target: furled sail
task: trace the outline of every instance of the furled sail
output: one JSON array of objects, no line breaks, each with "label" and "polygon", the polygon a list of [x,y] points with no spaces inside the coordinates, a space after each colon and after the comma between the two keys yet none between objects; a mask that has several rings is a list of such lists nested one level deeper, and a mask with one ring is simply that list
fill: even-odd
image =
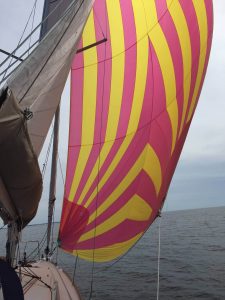
[{"label": "furled sail", "polygon": [[[72,65],[70,126],[67,171],[65,191],[59,238],[61,248],[82,258],[101,262],[113,260],[123,254],[136,243],[156,218],[163,204],[195,110],[206,72],[211,45],[213,26],[213,9],[211,0],[142,0],[125,1],[121,0],[96,0],[83,33],[80,48],[85,49],[75,57]],[[103,38],[107,39],[106,43],[97,44]],[[95,47],[87,47],[96,43]]]},{"label": "furled sail", "polygon": [[75,53],[85,24],[93,4],[94,0],[74,0],[71,4],[65,11],[61,18],[46,36],[42,40],[38,46],[20,66],[16,70],[8,80],[0,95],[0,180],[1,190],[0,197],[0,216],[6,221],[18,219],[22,228],[35,216],[42,190],[42,181],[37,159],[42,147],[55,112],[59,103],[61,96],[70,68],[73,57]]}]

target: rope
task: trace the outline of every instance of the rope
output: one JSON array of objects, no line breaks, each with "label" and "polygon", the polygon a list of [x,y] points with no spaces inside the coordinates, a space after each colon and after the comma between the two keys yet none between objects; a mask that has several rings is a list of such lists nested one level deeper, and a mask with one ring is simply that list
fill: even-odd
[{"label": "rope", "polygon": [[[45,243],[47,232],[47,228],[45,232],[43,235],[42,239],[39,244],[39,247],[40,251],[41,251]],[[31,257],[33,254],[34,253],[37,251],[38,247],[38,245],[27,257],[27,259]],[[32,257],[35,258],[35,257],[36,256]]]},{"label": "rope", "polygon": [[[19,56],[18,57],[18,58],[23,60],[23,58],[38,42],[39,44],[39,39],[37,40],[25,51]],[[17,63],[18,63],[18,60],[16,60],[10,64],[10,66],[5,68],[0,74],[0,76],[1,76],[10,69]],[[16,67],[14,69],[7,74],[7,76],[5,76],[5,78],[0,81],[0,85],[2,83],[15,71]]]},{"label": "rope", "polygon": [[[106,45],[105,43],[104,60],[104,66],[103,81],[102,98],[101,117],[100,135],[99,152],[98,170],[97,183],[97,195],[95,205],[96,210],[95,217],[95,225],[94,236],[94,240],[93,259],[92,269],[91,280],[91,285],[89,299],[90,300],[92,299],[93,288],[94,276],[95,260],[94,262],[95,255],[96,237],[96,221],[98,213],[98,207],[99,185],[99,175],[100,169],[101,151],[101,144],[103,120],[102,121],[103,111],[104,92],[105,82],[105,71],[106,65],[105,67],[106,61]],[[103,35],[104,37],[104,32]]]},{"label": "rope", "polygon": [[45,174],[47,166],[50,153],[51,147],[53,140],[54,132],[53,134],[53,129],[52,127],[52,131],[48,147],[44,163],[43,162],[42,175],[43,180],[45,175]]},{"label": "rope", "polygon": [[73,285],[74,283],[76,273],[78,258],[78,256],[76,256],[75,259],[74,269],[72,283],[73,281]]},{"label": "rope", "polygon": [[104,39],[105,38],[106,40],[107,36],[108,35],[105,36],[104,32],[102,27],[98,16],[95,10],[95,8],[93,8],[93,12],[99,25],[101,33]]},{"label": "rope", "polygon": [[159,215],[158,233],[158,259],[157,274],[157,295],[156,299],[159,300],[159,292],[160,276],[160,255],[161,239],[161,216]]},{"label": "rope", "polygon": [[65,185],[65,178],[63,174],[62,167],[61,158],[60,160],[59,152],[58,154],[58,158],[60,170],[61,177],[62,179],[63,185]]},{"label": "rope", "polygon": [[[96,230],[96,221],[98,213],[98,194],[99,176],[100,169],[101,153],[101,148],[102,142],[101,144],[102,136],[102,127],[103,119],[102,121],[103,115],[103,106],[104,96],[105,88],[104,90],[105,84],[105,70],[106,52],[106,46],[105,44],[104,59],[103,83],[102,96],[102,100],[101,117],[100,136],[99,151],[98,170],[97,196],[96,198],[95,205],[95,225],[94,236],[94,240],[93,259],[92,267],[91,280],[91,287],[90,291],[89,300],[92,299],[93,286],[94,280],[94,276],[95,260],[94,262],[95,254],[95,248]],[[102,32],[103,36],[104,36],[103,30]]]}]

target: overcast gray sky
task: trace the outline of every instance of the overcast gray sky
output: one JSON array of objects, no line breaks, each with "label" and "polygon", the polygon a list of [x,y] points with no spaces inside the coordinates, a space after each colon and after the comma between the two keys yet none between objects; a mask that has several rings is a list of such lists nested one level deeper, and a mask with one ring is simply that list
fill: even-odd
[{"label": "overcast gray sky", "polygon": [[[225,206],[225,100],[225,38],[224,34],[225,22],[225,0],[214,0],[214,31],[213,44],[209,63],[208,70],[198,106],[177,168],[169,191],[167,201],[165,207],[166,210],[175,210],[219,206]],[[0,48],[10,51],[14,49],[24,28],[34,2],[30,0],[9,0],[5,1],[1,0],[0,5],[1,16],[0,21]],[[62,163],[63,173],[65,177],[67,143],[68,125],[64,120],[60,132],[61,140],[59,148],[59,155]],[[46,207],[48,191],[47,187],[49,171],[46,173],[45,188],[36,218],[31,223],[47,222],[47,211]],[[59,220],[63,193],[63,181],[59,171],[57,187],[56,220]],[[68,117],[68,102],[69,88],[67,84],[63,97],[63,104],[61,110],[63,116],[62,120]],[[43,0],[38,0],[35,20],[36,24],[41,17],[42,11]],[[40,163],[43,164],[44,154],[40,159]],[[0,54],[0,62],[5,57]]]}]

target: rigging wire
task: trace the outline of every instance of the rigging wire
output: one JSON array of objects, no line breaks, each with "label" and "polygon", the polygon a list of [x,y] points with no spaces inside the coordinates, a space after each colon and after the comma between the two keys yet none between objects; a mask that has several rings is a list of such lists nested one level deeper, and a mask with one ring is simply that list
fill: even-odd
[{"label": "rigging wire", "polygon": [[160,250],[161,246],[161,215],[159,215],[158,233],[158,256],[157,271],[157,295],[156,299],[159,300],[159,294],[160,278],[160,256],[161,252],[160,254],[161,248]]},{"label": "rigging wire", "polygon": [[[22,59],[38,42],[39,44],[39,39],[37,40],[25,51],[17,58],[24,60]],[[5,68],[2,72],[1,70],[0,76],[2,75],[15,65],[18,61],[19,60],[14,60],[16,61],[12,62],[10,66]],[[0,83],[2,83],[4,81],[15,71],[16,67],[9,73],[8,74],[3,80],[2,79]]]},{"label": "rigging wire", "polygon": [[[26,91],[19,102],[20,103],[21,103],[26,95],[27,95],[31,88],[34,84],[41,73],[44,69],[54,52],[56,48],[57,48],[67,31],[74,20],[76,16],[79,12],[85,0],[83,0],[80,4],[76,11],[71,19],[68,24],[64,24],[66,25],[65,27],[67,28],[63,28],[63,32],[61,36],[58,41],[57,41],[55,45],[44,64],[41,68],[37,75],[36,75],[34,79],[30,84]],[[69,14],[72,8],[73,4],[77,3],[76,2],[75,0],[69,7],[66,11],[64,15],[65,18],[67,14]]]},{"label": "rigging wire", "polygon": [[[99,188],[99,183],[100,179],[99,175],[100,171],[101,151],[101,147],[102,143],[101,144],[102,136],[103,118],[103,107],[104,97],[105,87],[106,69],[106,45],[105,43],[104,56],[104,62],[103,81],[102,96],[101,111],[101,115],[100,134],[99,153],[98,167],[97,184],[97,195],[95,203],[95,219],[94,238],[93,259],[92,268],[91,281],[91,285],[89,299],[90,300],[92,299],[93,287],[94,278],[95,260],[94,261],[95,257],[96,237],[96,221],[98,213],[98,206]],[[104,37],[104,32],[103,35]]]},{"label": "rigging wire", "polygon": [[95,8],[93,8],[93,13],[95,16],[100,28],[101,32],[102,35],[104,39],[107,39],[107,32],[105,36],[104,31],[102,27],[98,16],[95,10]]},{"label": "rigging wire", "polygon": [[0,229],[1,231],[6,225],[5,223]]},{"label": "rigging wire", "polygon": [[65,184],[65,178],[63,173],[61,160],[58,152],[58,157],[60,172],[63,184],[64,186]]},{"label": "rigging wire", "polygon": [[73,284],[74,284],[76,273],[77,266],[78,260],[78,256],[76,256],[75,259],[74,269],[73,274],[73,279],[72,280]]},{"label": "rigging wire", "polygon": [[[47,228],[44,234],[40,243],[39,242],[39,246],[40,252],[43,248],[43,247],[45,244],[47,233]],[[32,256],[37,250],[38,248],[38,246],[27,256],[27,260],[28,258],[32,258]],[[34,258],[37,256],[35,255],[33,257]]]},{"label": "rigging wire", "polygon": [[[51,129],[52,131],[49,142],[45,158],[42,169],[42,179],[44,179],[47,167],[50,154],[52,144],[53,140],[53,126]],[[33,253],[34,254],[37,250],[39,246],[40,251],[42,250],[46,240],[47,234],[47,228],[45,232],[46,233],[44,233],[40,243],[39,244],[27,257],[27,259],[32,257]]]},{"label": "rigging wire", "polygon": [[[47,20],[56,10],[63,2],[65,0],[61,0],[55,7],[46,17],[46,18],[41,21],[31,32],[25,39],[21,42],[23,36],[26,30],[26,28],[31,18],[34,7],[33,8],[30,15],[23,33],[17,46],[7,57],[4,61],[0,63],[0,67],[1,67],[11,58],[9,65],[0,73],[0,75],[4,74],[3,78],[1,79],[0,84],[2,84],[17,68],[16,66],[6,77],[6,74],[11,67],[18,62],[17,60],[13,62],[12,63],[13,57],[13,56],[21,46],[25,44],[30,38],[31,41],[31,36],[36,32],[38,28],[44,24]],[[29,55],[29,51],[38,43],[39,43],[40,39],[38,38],[27,50],[18,57],[20,60],[27,52]],[[66,16],[67,12],[67,10],[65,13]],[[34,0],[36,1],[38,0]]]},{"label": "rigging wire", "polygon": [[[46,22],[46,21],[50,16],[51,15],[55,12],[62,3],[65,0],[61,0],[52,11],[48,14],[46,18],[41,21],[33,30],[22,42],[20,41],[18,45],[11,53],[2,63],[1,61],[0,67],[6,63],[4,62],[6,62],[11,58],[13,54],[15,54],[17,50],[21,48],[25,43],[28,39],[29,41],[30,36],[35,33],[40,26],[42,26],[43,23]],[[66,10],[65,15],[67,12]]]},{"label": "rigging wire", "polygon": [[[33,31],[34,23],[34,22],[36,11],[37,0],[35,0],[33,12],[33,16],[31,28],[31,33]],[[31,44],[32,36],[30,36],[29,45],[28,50],[29,48],[28,52],[28,56],[29,56],[29,52]]]},{"label": "rigging wire", "polygon": [[[11,65],[13,60],[12,54],[15,54],[18,48],[19,50],[20,46],[20,42],[22,46],[22,43],[21,42],[23,38],[29,23],[34,10],[35,9],[37,0],[35,0],[35,2],[32,9],[26,24],[23,31],[16,48],[13,52],[14,53],[12,53],[0,64],[0,68],[9,58],[10,60],[8,66],[3,75],[1,82],[3,82],[7,73],[7,72]],[[11,56],[11,60],[10,58]]]},{"label": "rigging wire", "polygon": [[52,126],[52,131],[49,144],[48,147],[45,160],[43,164],[42,171],[42,178],[44,179],[45,174],[49,158],[51,148],[53,140],[54,132],[53,133],[53,128]]}]

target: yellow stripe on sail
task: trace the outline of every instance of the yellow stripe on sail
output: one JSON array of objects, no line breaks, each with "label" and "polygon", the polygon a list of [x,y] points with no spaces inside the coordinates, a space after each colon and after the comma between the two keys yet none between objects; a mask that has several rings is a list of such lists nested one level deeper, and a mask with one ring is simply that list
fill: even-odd
[{"label": "yellow stripe on sail", "polygon": [[196,104],[197,98],[198,95],[204,69],[207,50],[207,43],[208,31],[207,18],[206,9],[204,1],[194,0],[193,1],[193,3],[195,10],[198,22],[200,37],[200,55],[198,69],[197,77],[194,91],[188,115],[187,122],[189,122],[191,118]]},{"label": "yellow stripe on sail", "polygon": [[151,207],[146,203],[147,202],[137,195],[134,195],[124,206],[113,215],[105,221],[88,232],[82,235],[78,242],[81,242],[98,236],[114,228],[126,220],[141,221],[146,221],[150,218],[152,211]]},{"label": "yellow stripe on sail", "polygon": [[[152,178],[153,170],[151,170],[151,166],[159,166],[160,168],[160,172],[158,169],[156,173],[161,174],[161,168],[159,160],[152,147],[148,144],[147,144],[145,148],[142,152],[141,154],[127,174],[116,188],[106,200],[100,205],[99,206],[97,210],[98,216],[99,216],[113,204],[126,190],[138,175],[143,168],[144,168],[144,170],[153,182],[154,186],[159,186],[161,187],[162,176],[158,176],[156,179],[155,174]],[[89,218],[89,220],[88,224],[92,222],[96,217],[96,213],[95,210]],[[148,168],[147,165],[147,164],[151,165]],[[156,192],[157,194],[157,190],[156,188]]]},{"label": "yellow stripe on sail", "polygon": [[185,16],[182,9],[180,4],[177,0],[173,2],[173,4],[169,7],[169,2],[170,4],[171,0],[167,0],[167,6],[168,4],[170,14],[173,20],[178,36],[181,48],[182,53],[183,67],[183,92],[184,96],[182,116],[179,133],[179,137],[182,131],[187,110],[188,103],[190,91],[191,79],[192,56],[191,48],[191,44],[189,32],[188,27]]},{"label": "yellow stripe on sail", "polygon": [[177,136],[178,124],[178,108],[176,94],[176,81],[174,67],[169,47],[165,36],[161,28],[159,22],[156,26],[157,13],[155,1],[143,0],[144,5],[146,13],[146,18],[149,28],[153,28],[149,32],[149,37],[154,48],[159,61],[164,83],[166,96],[166,101],[167,111],[170,119],[172,130],[172,140],[171,155],[173,151],[175,146]]},{"label": "yellow stripe on sail", "polygon": [[153,149],[153,148],[148,145],[147,148],[147,153],[145,163],[143,167],[143,170],[148,174],[152,181],[154,185],[156,192],[156,194],[159,194],[162,182],[162,172],[160,162],[158,157]]},{"label": "yellow stripe on sail", "polygon": [[[107,124],[106,135],[105,140],[115,140],[118,126],[121,107],[122,100],[124,79],[125,57],[124,35],[122,19],[120,4],[120,0],[113,0],[115,1],[108,0],[106,3],[107,7],[109,23],[112,53],[112,69],[111,86],[111,90],[109,108]],[[78,200],[78,204],[82,204],[84,198],[90,187],[97,175],[98,171],[102,166],[106,159],[113,144],[107,141],[103,146],[98,159],[95,164],[88,179],[82,192]]]},{"label": "yellow stripe on sail", "polygon": [[[100,248],[94,249],[94,261],[99,262],[104,262],[112,260],[120,256],[124,253],[128,251],[140,238],[143,234],[143,232],[131,239],[124,242],[118,243],[102,248]],[[77,250],[73,251],[73,254],[80,257],[81,258],[91,261],[93,261],[93,249],[89,250]]]},{"label": "yellow stripe on sail", "polygon": [[[97,83],[97,74],[98,70],[97,59],[97,53],[96,46],[83,52],[84,61],[84,65],[89,65],[93,61],[96,63],[84,68],[83,96],[83,102],[82,125],[82,133],[81,144],[84,145],[80,150],[76,168],[73,180],[71,187],[69,198],[72,202],[76,192],[79,184],[91,150],[94,138],[95,119],[96,107]],[[90,44],[96,41],[94,20],[93,10],[90,15],[84,30],[83,35],[83,41],[84,45]]]},{"label": "yellow stripe on sail", "polygon": [[[111,175],[119,163],[134,137],[134,134],[137,130],[144,98],[146,84],[148,61],[148,40],[147,36],[143,39],[137,44],[137,59],[136,76],[133,100],[129,122],[127,132],[132,132],[132,134],[128,135],[124,140],[109,167],[104,175],[100,181],[98,185],[98,191],[100,191]],[[135,0],[131,3],[133,3],[134,14],[136,27],[137,39],[139,39],[143,36],[143,32],[145,19],[145,14],[142,5]],[[104,146],[101,152],[100,168],[105,160],[107,152],[105,149],[110,150],[114,142],[107,142]],[[80,198],[80,202],[82,202],[83,198],[88,190],[92,181],[93,183],[94,176],[90,176],[90,177]],[[85,208],[89,206],[97,194],[97,187],[92,193],[85,205]],[[91,175],[94,173],[93,170]]]},{"label": "yellow stripe on sail", "polygon": [[[106,141],[115,139],[117,131],[118,126],[121,107],[123,90],[124,78],[125,55],[124,53],[125,49],[124,40],[124,35],[122,19],[120,4],[119,0],[110,1],[112,0],[107,0],[107,7],[109,22],[111,40],[112,54],[112,68],[111,89],[109,109],[108,115],[108,119],[105,139]],[[117,54],[122,53],[119,55]]]}]

